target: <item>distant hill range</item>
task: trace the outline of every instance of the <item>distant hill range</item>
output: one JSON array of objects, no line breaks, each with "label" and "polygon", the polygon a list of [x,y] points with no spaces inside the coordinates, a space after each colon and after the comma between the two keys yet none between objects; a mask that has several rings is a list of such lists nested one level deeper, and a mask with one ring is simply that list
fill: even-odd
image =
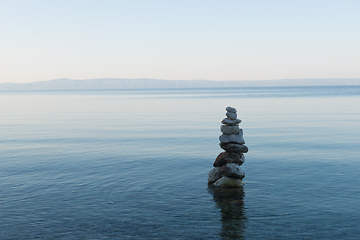
[{"label": "distant hill range", "polygon": [[169,80],[147,79],[125,79],[109,78],[99,79],[79,80],[75,80],[63,78],[47,81],[40,81],[28,83],[0,83],[0,90],[96,90],[147,89],[170,89],[193,88],[220,88],[243,87],[258,87],[303,86],[330,86],[353,85],[360,85],[360,78],[346,79],[333,78],[325,79],[292,79],[270,80],[257,80],[235,81],[220,81],[198,80]]}]

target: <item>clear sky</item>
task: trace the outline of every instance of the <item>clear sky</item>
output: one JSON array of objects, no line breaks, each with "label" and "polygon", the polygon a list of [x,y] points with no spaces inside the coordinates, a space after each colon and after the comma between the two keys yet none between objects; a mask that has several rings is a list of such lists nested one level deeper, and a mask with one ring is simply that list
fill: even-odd
[{"label": "clear sky", "polygon": [[175,80],[193,80],[197,79],[218,80],[253,80],[311,78],[360,78],[360,0],[354,0],[220,0],[82,0],[0,0],[0,82],[22,82],[43,81],[61,78],[82,79],[105,78],[149,78]]}]

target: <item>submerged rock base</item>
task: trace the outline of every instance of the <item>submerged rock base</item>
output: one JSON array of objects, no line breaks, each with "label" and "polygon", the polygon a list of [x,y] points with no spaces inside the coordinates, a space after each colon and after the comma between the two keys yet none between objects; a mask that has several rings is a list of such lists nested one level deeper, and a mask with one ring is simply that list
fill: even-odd
[{"label": "submerged rock base", "polygon": [[214,167],[209,173],[208,179],[208,183],[216,187],[229,188],[236,188],[241,187],[245,184],[242,180],[245,176],[240,167],[245,161],[244,153],[248,152],[248,148],[244,145],[245,143],[243,136],[243,130],[239,127],[239,123],[241,123],[241,120],[237,119],[237,113],[236,109],[231,107],[227,107],[226,110],[226,118],[222,120],[223,125],[221,125],[220,129],[222,133],[219,138],[220,142],[220,146],[225,152],[220,153],[217,157],[213,165]]}]

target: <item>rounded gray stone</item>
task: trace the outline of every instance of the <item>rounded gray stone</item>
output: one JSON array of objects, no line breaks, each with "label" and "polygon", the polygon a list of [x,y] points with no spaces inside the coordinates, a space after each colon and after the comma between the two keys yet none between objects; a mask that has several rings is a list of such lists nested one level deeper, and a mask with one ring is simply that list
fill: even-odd
[{"label": "rounded gray stone", "polygon": [[220,128],[221,132],[225,134],[235,134],[239,133],[240,129],[238,126],[233,126],[221,125]]},{"label": "rounded gray stone", "polygon": [[220,167],[216,167],[211,170],[210,171],[208,175],[208,183],[213,183],[215,182],[222,177],[221,173],[220,172]]},{"label": "rounded gray stone", "polygon": [[229,106],[225,108],[227,109],[226,110],[227,112],[231,112],[235,113],[238,111],[234,108]]},{"label": "rounded gray stone", "polygon": [[221,122],[222,123],[229,126],[238,126],[239,124],[240,122],[241,124],[241,120],[239,119],[232,120],[228,118],[224,118]]},{"label": "rounded gray stone", "polygon": [[226,115],[230,120],[236,120],[237,118],[237,113],[231,112],[227,112]]},{"label": "rounded gray stone", "polygon": [[222,143],[220,142],[219,146],[227,152],[242,153],[247,153],[248,151],[248,147],[246,145],[234,143]]},{"label": "rounded gray stone", "polygon": [[239,133],[235,134],[221,134],[219,138],[220,142],[225,143],[233,143],[244,144],[245,142],[243,138],[243,132],[241,128],[239,131]]},{"label": "rounded gray stone", "polygon": [[222,176],[226,176],[232,178],[243,179],[245,176],[245,174],[237,164],[233,163],[227,163],[220,168],[220,172]]}]

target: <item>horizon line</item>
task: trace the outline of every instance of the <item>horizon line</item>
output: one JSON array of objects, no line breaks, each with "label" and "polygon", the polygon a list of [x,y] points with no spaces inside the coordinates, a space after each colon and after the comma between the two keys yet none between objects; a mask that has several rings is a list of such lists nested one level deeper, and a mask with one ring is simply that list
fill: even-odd
[{"label": "horizon line", "polygon": [[43,80],[27,82],[6,82],[0,83],[1,84],[13,83],[16,84],[26,84],[40,82],[46,82],[58,80],[68,80],[77,81],[98,80],[103,80],[107,79],[116,80],[150,80],[171,81],[200,81],[221,82],[239,82],[246,81],[250,82],[261,81],[269,81],[290,80],[341,80],[351,80],[360,79],[360,77],[356,78],[343,78],[339,77],[327,78],[326,77],[322,78],[288,78],[270,79],[248,80],[219,80],[197,79],[190,79],[186,80],[182,79],[168,79],[146,78],[127,78],[107,77],[97,78],[79,79],[67,78],[63,77],[65,78],[58,78],[47,80]]}]

